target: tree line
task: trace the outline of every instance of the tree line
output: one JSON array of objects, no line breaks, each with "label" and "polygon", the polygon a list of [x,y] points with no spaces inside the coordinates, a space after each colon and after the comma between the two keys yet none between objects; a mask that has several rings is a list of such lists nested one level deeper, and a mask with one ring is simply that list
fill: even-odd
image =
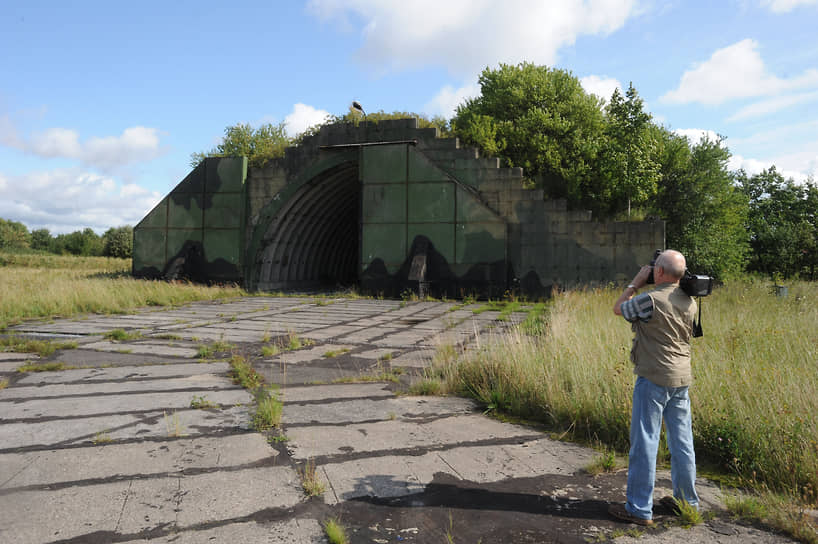
[{"label": "tree line", "polygon": [[87,228],[66,234],[52,235],[48,229],[42,228],[31,231],[22,223],[0,218],[0,251],[20,251],[31,250],[57,254],[66,254],[82,256],[103,256],[121,258],[131,258],[133,245],[133,228],[129,226],[114,227],[110,228],[101,236],[91,229]]}]

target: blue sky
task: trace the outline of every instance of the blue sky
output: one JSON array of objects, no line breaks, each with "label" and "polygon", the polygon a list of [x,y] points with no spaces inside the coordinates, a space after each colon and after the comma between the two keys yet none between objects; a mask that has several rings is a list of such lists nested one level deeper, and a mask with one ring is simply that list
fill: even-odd
[{"label": "blue sky", "polygon": [[656,120],[698,141],[703,131],[724,136],[733,156],[730,166],[754,173],[772,165],[799,181],[818,177],[818,0],[587,0],[583,1],[485,0],[383,0],[235,1],[229,4],[208,1],[140,2],[11,0],[0,14],[0,216],[57,233],[90,227],[100,232],[115,225],[134,224],[187,174],[190,154],[213,148],[229,124],[285,121],[294,135],[329,114],[344,114],[353,99],[370,111],[412,111],[449,116],[460,101],[479,92],[476,79],[483,68],[525,61],[571,70],[589,91],[607,98],[616,86],[625,87],[632,81]]}]

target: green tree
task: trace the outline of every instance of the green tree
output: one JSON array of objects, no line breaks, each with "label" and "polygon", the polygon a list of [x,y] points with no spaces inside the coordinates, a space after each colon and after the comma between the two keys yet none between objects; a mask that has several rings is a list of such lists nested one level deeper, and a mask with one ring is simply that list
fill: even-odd
[{"label": "green tree", "polygon": [[736,173],[736,182],[749,200],[749,211],[747,223],[752,249],[748,270],[789,277],[802,274],[814,278],[818,255],[818,188],[812,180],[800,185],[791,179],[786,179],[773,167],[750,177],[743,170]]},{"label": "green tree", "polygon": [[204,153],[192,153],[190,164],[194,168],[207,157],[233,157],[246,156],[251,166],[262,167],[270,160],[283,156],[286,148],[292,144],[292,140],[286,135],[285,124],[265,124],[255,129],[249,124],[238,123],[225,129],[225,134],[221,142],[211,151]]},{"label": "green tree", "polygon": [[606,188],[605,198],[607,206],[606,215],[612,215],[625,209],[629,218],[633,207],[642,207],[656,194],[661,168],[658,158],[656,132],[650,114],[644,111],[642,101],[631,82],[624,96],[616,89],[606,107],[606,138],[600,155],[599,170],[603,180],[602,186]]},{"label": "green tree", "polygon": [[664,129],[655,131],[661,164],[657,195],[653,202],[653,212],[666,220],[666,242],[668,247],[679,250],[686,256],[689,268],[692,272],[710,274],[720,279],[727,279],[740,273],[744,268],[748,250],[748,234],[745,227],[747,214],[747,198],[734,184],[727,167],[730,153],[721,140],[715,141],[705,138],[691,147],[688,140]]},{"label": "green tree", "polygon": [[334,115],[328,116],[326,120],[307,129],[295,139],[294,144],[298,145],[307,137],[312,136],[320,132],[321,127],[328,124],[343,123],[350,123],[357,124],[364,122],[376,124],[381,121],[388,120],[411,119],[418,119],[418,128],[437,128],[441,137],[450,137],[452,133],[449,121],[440,115],[431,117],[413,112],[397,111],[387,112],[380,110],[365,114],[351,106],[348,112],[342,116]]},{"label": "green tree", "polygon": [[29,247],[30,241],[30,235],[27,227],[22,223],[11,220],[7,220],[0,218],[0,249],[24,249]]},{"label": "green tree", "polygon": [[88,227],[81,231],[77,231],[67,234],[61,234],[56,237],[54,244],[55,252],[62,253],[69,253],[74,255],[87,256],[102,256],[103,248],[102,238]]},{"label": "green tree", "polygon": [[103,248],[103,256],[121,258],[131,258],[133,247],[133,229],[130,225],[108,229],[102,236]]},{"label": "green tree", "polygon": [[498,69],[485,69],[480,76],[481,96],[468,100],[458,108],[452,122],[454,133],[466,144],[476,146],[488,155],[501,157],[508,166],[522,167],[528,176],[552,198],[566,198],[572,206],[580,206],[598,211],[606,209],[602,202],[608,198],[605,188],[600,186],[596,168],[599,151],[605,137],[604,130],[605,124],[600,99],[585,92],[577,78],[568,71],[525,63],[514,66],[502,64]]},{"label": "green tree", "polygon": [[45,228],[37,229],[31,232],[31,242],[30,247],[35,250],[48,251],[52,251],[53,239],[49,230]]}]

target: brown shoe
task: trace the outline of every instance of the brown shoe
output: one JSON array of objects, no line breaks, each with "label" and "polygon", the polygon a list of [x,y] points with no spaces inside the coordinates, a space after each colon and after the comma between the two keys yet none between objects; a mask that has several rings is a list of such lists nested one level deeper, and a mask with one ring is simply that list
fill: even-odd
[{"label": "brown shoe", "polygon": [[646,519],[637,517],[627,511],[624,504],[620,503],[611,504],[608,510],[609,514],[620,520],[644,526],[652,526],[654,522],[650,519]]},{"label": "brown shoe", "polygon": [[681,516],[681,510],[678,501],[674,497],[670,496],[664,496],[658,501],[662,506],[672,514],[676,516]]}]

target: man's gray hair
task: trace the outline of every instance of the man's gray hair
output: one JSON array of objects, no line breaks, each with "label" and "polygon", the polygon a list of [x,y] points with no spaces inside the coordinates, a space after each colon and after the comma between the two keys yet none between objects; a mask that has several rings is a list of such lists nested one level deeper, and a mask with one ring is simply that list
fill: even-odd
[{"label": "man's gray hair", "polygon": [[678,279],[682,278],[686,269],[686,262],[684,257],[680,252],[673,250],[665,250],[659,255],[654,266],[663,268],[664,272],[669,276]]}]

